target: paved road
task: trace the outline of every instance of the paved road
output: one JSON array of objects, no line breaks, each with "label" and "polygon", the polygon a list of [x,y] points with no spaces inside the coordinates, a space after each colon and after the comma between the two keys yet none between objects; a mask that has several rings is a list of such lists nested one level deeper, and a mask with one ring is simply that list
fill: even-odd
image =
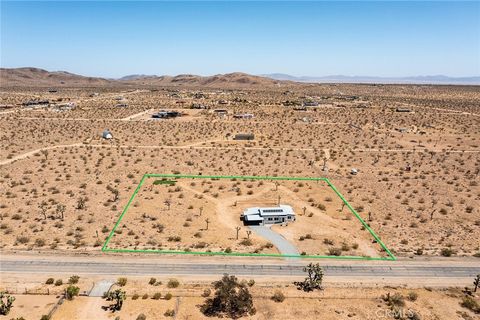
[{"label": "paved road", "polygon": [[[34,260],[22,259],[1,261],[0,272],[5,273],[50,274],[84,274],[107,275],[146,275],[150,276],[159,275],[220,275],[227,273],[242,276],[304,276],[303,267],[297,264],[251,264],[173,263],[123,262],[112,262],[108,260],[91,262],[78,260],[74,261],[62,261],[61,256],[56,260]],[[323,265],[326,276],[331,276],[351,278],[365,277],[394,278],[404,277],[414,282],[421,278],[473,278],[476,274],[480,274],[480,264],[467,264],[463,266],[457,264],[452,266],[448,264],[438,265],[423,264],[419,265],[402,263],[397,261],[383,264],[365,262],[360,264],[353,262],[349,265],[342,263],[337,264],[334,262]]]},{"label": "paved road", "polygon": [[281,235],[275,232],[270,228],[266,226],[250,226],[249,228],[256,234],[270,242],[279,250],[281,254],[288,255],[300,255],[296,247]]}]

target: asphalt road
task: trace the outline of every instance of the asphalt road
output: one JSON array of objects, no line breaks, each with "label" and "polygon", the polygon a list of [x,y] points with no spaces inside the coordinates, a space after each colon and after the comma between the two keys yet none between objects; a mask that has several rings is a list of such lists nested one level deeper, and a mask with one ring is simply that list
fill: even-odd
[{"label": "asphalt road", "polygon": [[[59,260],[43,260],[15,259],[2,260],[0,266],[1,273],[54,274],[62,273],[73,274],[118,275],[128,275],[137,276],[146,275],[150,276],[159,275],[221,275],[225,273],[241,276],[304,276],[303,267],[299,265],[279,264],[242,264],[198,263],[163,263],[135,262],[89,261],[63,261],[59,256]],[[480,263],[475,265],[469,264],[464,266],[458,265],[449,266],[448,264],[440,265],[433,265],[423,264],[419,265],[396,262],[385,264],[370,264],[366,263],[358,264],[353,262],[349,265],[330,263],[323,265],[326,276],[331,276],[351,278],[371,277],[415,279],[422,278],[473,278],[476,274],[480,274]]]}]

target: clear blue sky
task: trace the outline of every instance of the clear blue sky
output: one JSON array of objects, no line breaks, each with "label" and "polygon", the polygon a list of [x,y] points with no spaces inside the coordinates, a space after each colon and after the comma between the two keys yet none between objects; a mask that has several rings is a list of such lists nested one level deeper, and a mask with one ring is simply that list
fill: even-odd
[{"label": "clear blue sky", "polygon": [[185,73],[206,75],[239,71],[253,74],[278,73],[315,76],[338,74],[349,75],[400,76],[442,74],[452,76],[467,76],[480,75],[480,2],[441,1],[405,2],[239,2],[127,2],[90,1],[86,2],[1,1],[1,67],[35,66],[49,70],[64,70],[85,75],[111,77],[118,77],[129,74],[178,74]]}]

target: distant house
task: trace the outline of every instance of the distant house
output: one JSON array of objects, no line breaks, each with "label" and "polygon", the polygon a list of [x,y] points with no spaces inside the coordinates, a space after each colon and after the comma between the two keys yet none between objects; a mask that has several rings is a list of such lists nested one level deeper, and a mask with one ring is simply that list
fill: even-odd
[{"label": "distant house", "polygon": [[67,102],[69,103],[65,103],[53,105],[54,110],[61,111],[66,111],[75,109],[76,105],[74,102]]},{"label": "distant house", "polygon": [[280,205],[277,207],[265,207],[267,208],[254,207],[246,209],[242,214],[241,217],[245,225],[261,225],[278,224],[282,224],[295,221],[295,214],[292,207],[288,205]]},{"label": "distant house", "polygon": [[254,140],[254,134],[252,133],[239,133],[241,134],[237,134],[234,136],[234,140]]},{"label": "distant house", "polygon": [[407,112],[412,112],[412,110],[408,108],[398,107],[396,108],[396,112],[405,112],[409,113]]},{"label": "distant house", "polygon": [[181,113],[177,111],[170,111],[162,110],[157,113],[152,115],[152,118],[171,118],[180,117],[181,115]]},{"label": "distant house", "polygon": [[208,106],[198,103],[194,103],[191,105],[191,109],[208,109]]},{"label": "distant house", "polygon": [[120,107],[123,108],[128,107],[128,103],[123,102],[121,103],[116,104],[116,107]]},{"label": "distant house", "polygon": [[218,103],[219,104],[224,105],[228,104],[228,101],[221,99],[223,100],[219,100]]},{"label": "distant house", "polygon": [[24,106],[32,106],[43,105],[47,105],[51,102],[48,100],[30,100],[21,104]]},{"label": "distant house", "polygon": [[311,107],[318,106],[319,103],[315,101],[305,101],[303,104],[303,106],[309,106]]},{"label": "distant house", "polygon": [[105,139],[112,139],[113,137],[113,136],[109,129],[105,129],[102,134],[102,137]]},{"label": "distant house", "polygon": [[48,92],[51,93],[55,93],[58,91],[55,89],[49,89]]},{"label": "distant house", "polygon": [[296,111],[307,111],[307,110],[306,106],[297,106],[299,107],[294,107],[293,110]]},{"label": "distant house", "polygon": [[250,119],[254,117],[254,115],[250,113],[240,113],[242,114],[237,114],[233,115],[233,118],[238,119]]},{"label": "distant house", "polygon": [[225,109],[216,109],[212,111],[214,112],[213,113],[219,116],[224,116],[228,115],[228,111]]},{"label": "distant house", "polygon": [[204,93],[200,92],[198,92],[194,94],[194,98],[197,99],[207,98],[207,97]]}]

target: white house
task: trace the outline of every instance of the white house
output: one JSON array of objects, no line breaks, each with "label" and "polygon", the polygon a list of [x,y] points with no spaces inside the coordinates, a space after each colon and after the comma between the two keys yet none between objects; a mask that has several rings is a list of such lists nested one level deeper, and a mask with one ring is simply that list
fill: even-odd
[{"label": "white house", "polygon": [[280,205],[277,207],[268,207],[262,208],[258,207],[254,207],[246,209],[241,216],[241,220],[242,219],[246,225],[258,225],[275,224],[279,224],[291,222],[295,221],[295,214],[292,207],[288,205]]}]

